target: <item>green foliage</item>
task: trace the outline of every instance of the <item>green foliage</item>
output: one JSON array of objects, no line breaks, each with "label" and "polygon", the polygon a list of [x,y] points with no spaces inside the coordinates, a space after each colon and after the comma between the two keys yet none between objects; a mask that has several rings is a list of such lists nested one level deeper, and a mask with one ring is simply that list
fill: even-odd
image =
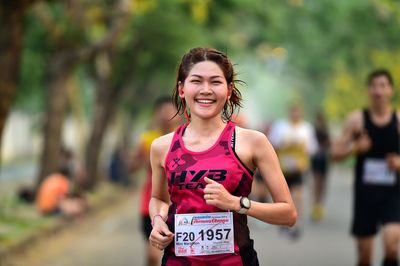
[{"label": "green foliage", "polygon": [[[113,53],[113,88],[131,87],[130,98],[125,98],[123,105],[138,110],[147,106],[146,102],[161,94],[169,94],[174,84],[176,66],[182,54],[193,46],[213,46],[227,53],[235,59],[249,58],[256,61],[254,65],[268,65],[268,69],[251,69],[259,75],[274,75],[277,82],[290,80],[296,90],[309,104],[310,112],[323,106],[332,119],[340,119],[351,109],[357,108],[365,103],[364,79],[366,74],[375,67],[384,66],[397,73],[394,57],[399,51],[400,36],[398,32],[400,19],[398,2],[393,0],[376,1],[372,0],[335,1],[327,0],[255,0],[250,2],[243,0],[173,0],[169,1],[155,0],[137,0],[131,2],[125,10],[130,17],[128,25],[116,43]],[[103,0],[94,2],[82,1],[78,7],[60,2],[46,2],[40,5],[39,12],[35,9],[27,17],[25,42],[20,83],[18,89],[17,108],[41,109],[46,85],[45,76],[49,54],[57,50],[81,47],[102,39],[107,33],[117,11],[112,8],[114,1]],[[81,88],[88,87],[91,70],[80,73]],[[43,14],[47,14],[52,27],[43,22]],[[358,100],[343,103],[342,98]],[[93,67],[84,66],[89,70]],[[256,73],[252,78],[258,78]],[[38,20],[38,13],[42,15]]]},{"label": "green foliage", "polygon": [[191,47],[208,42],[197,23],[192,17],[182,11],[186,7],[179,5],[179,1],[160,1],[156,7],[149,10],[145,13],[141,13],[134,16],[131,20],[127,29],[118,45],[117,50],[113,76],[116,86],[123,86],[123,84],[131,84],[133,98],[126,99],[126,105],[135,110],[147,108],[149,103],[158,95],[171,94],[174,83],[175,73],[178,61],[184,52]]},{"label": "green foliage", "polygon": [[377,49],[372,49],[365,57],[368,68],[364,67],[353,70],[342,64],[336,65],[331,77],[333,78],[327,83],[332,86],[330,90],[328,90],[325,100],[325,109],[330,119],[343,119],[350,110],[364,107],[367,102],[367,92],[366,77],[372,69],[384,68],[390,71],[394,80],[394,85],[395,95],[393,101],[395,108],[399,108],[400,102],[399,89],[398,85],[400,81],[399,77],[400,73],[400,67],[397,63],[400,59],[400,50],[392,51]]},{"label": "green foliage", "polygon": [[24,48],[22,52],[21,67],[20,78],[18,84],[16,96],[15,107],[32,112],[33,111],[43,110],[44,97],[46,89],[45,86],[45,74],[47,70],[47,61],[49,58],[49,45],[47,41],[47,34],[46,30],[40,22],[36,18],[31,10],[26,17],[25,25],[26,29],[26,32],[24,36]]}]

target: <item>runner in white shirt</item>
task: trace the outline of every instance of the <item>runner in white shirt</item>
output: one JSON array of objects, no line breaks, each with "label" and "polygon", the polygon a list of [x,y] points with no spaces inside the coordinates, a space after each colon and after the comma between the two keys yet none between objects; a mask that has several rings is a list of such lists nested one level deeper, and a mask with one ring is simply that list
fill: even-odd
[{"label": "runner in white shirt", "polygon": [[[269,134],[269,140],[274,147],[278,155],[282,170],[288,184],[298,212],[301,217],[303,186],[303,176],[309,168],[311,155],[316,151],[318,146],[312,125],[304,120],[302,107],[299,104],[295,103],[290,106],[288,120],[280,120],[274,123]],[[291,237],[297,239],[300,235],[300,231],[299,224],[289,231]]]}]

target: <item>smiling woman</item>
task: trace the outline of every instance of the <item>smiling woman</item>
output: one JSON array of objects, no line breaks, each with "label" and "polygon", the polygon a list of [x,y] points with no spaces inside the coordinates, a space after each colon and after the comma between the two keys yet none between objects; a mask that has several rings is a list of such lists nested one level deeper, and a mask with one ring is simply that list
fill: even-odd
[{"label": "smiling woman", "polygon": [[[264,134],[257,131],[245,129],[235,125],[231,120],[233,113],[241,104],[241,95],[235,84],[238,82],[232,64],[226,55],[214,49],[206,48],[194,48],[183,56],[178,72],[174,94],[174,102],[180,114],[185,114],[187,123],[179,127],[176,131],[160,137],[153,141],[151,148],[152,185],[152,198],[149,206],[153,229],[149,238],[152,245],[160,249],[165,249],[162,265],[259,265],[247,224],[247,215],[268,223],[291,226],[296,222],[297,214],[294,205],[274,151]],[[260,203],[247,199],[251,189],[253,173],[256,168],[261,172],[275,203]]]},{"label": "smiling woman", "polygon": [[210,116],[214,116],[219,113],[226,103],[226,99],[231,97],[232,91],[232,84],[228,86],[223,73],[217,64],[211,61],[205,61],[197,64],[193,67],[188,77],[183,83],[179,80],[178,87],[179,97],[187,99],[187,105],[190,106],[190,112],[194,114],[194,117],[206,118]]},{"label": "smiling woman", "polygon": [[[199,48],[194,48],[188,53],[184,55],[178,70],[177,81],[173,97],[179,112],[183,113],[187,112],[185,99],[183,93],[183,85],[186,85],[192,84],[192,87],[196,87],[210,91],[214,91],[218,89],[226,92],[225,97],[228,96],[228,100],[224,99],[224,105],[222,111],[224,120],[229,121],[236,107],[237,108],[241,107],[241,92],[237,89],[236,84],[242,82],[236,79],[236,74],[234,71],[232,64],[226,55],[217,50],[213,49]],[[210,98],[205,98],[205,100],[210,100]],[[195,65],[197,69],[193,69]],[[204,88],[205,84],[208,87]],[[218,99],[212,99],[216,101]]]}]

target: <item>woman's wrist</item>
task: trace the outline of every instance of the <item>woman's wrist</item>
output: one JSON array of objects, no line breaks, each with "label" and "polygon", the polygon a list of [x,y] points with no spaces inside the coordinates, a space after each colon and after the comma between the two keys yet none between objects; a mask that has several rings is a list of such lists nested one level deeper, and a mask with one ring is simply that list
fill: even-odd
[{"label": "woman's wrist", "polygon": [[240,197],[234,196],[233,195],[232,205],[230,209],[231,210],[237,212],[241,209],[240,202]]},{"label": "woman's wrist", "polygon": [[163,216],[160,214],[157,214],[153,215],[153,216],[151,220],[151,224],[153,228],[155,221],[156,218],[157,220],[157,217],[161,219],[163,221],[165,221]]}]

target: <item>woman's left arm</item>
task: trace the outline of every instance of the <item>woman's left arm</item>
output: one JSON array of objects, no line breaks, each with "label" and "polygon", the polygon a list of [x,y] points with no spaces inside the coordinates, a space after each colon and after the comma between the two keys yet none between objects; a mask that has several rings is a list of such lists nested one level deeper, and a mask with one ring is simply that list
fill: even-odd
[{"label": "woman's left arm", "polygon": [[265,135],[256,131],[251,131],[252,137],[246,139],[249,139],[248,146],[251,148],[254,165],[259,169],[260,173],[264,180],[273,199],[273,203],[263,203],[252,201],[251,207],[247,212],[247,214],[255,218],[272,224],[281,225],[286,225],[291,226],[295,224],[297,219],[297,212],[290,193],[287,183],[281,170],[278,158],[272,146]]},{"label": "woman's left arm", "polygon": [[[288,186],[281,170],[277,156],[272,146],[265,135],[260,132],[247,130],[246,134],[245,141],[240,141],[241,146],[239,156],[241,152],[248,155],[243,161],[252,160],[252,164],[258,168],[272,196],[273,203],[264,203],[251,201],[251,205],[246,214],[260,220],[271,224],[292,226],[296,223],[297,217],[297,212],[290,193]],[[207,203],[222,209],[237,211],[240,209],[240,197],[232,195],[220,184],[210,179],[206,178],[207,185],[204,191],[204,196]],[[208,194],[213,194],[210,200]]]}]

